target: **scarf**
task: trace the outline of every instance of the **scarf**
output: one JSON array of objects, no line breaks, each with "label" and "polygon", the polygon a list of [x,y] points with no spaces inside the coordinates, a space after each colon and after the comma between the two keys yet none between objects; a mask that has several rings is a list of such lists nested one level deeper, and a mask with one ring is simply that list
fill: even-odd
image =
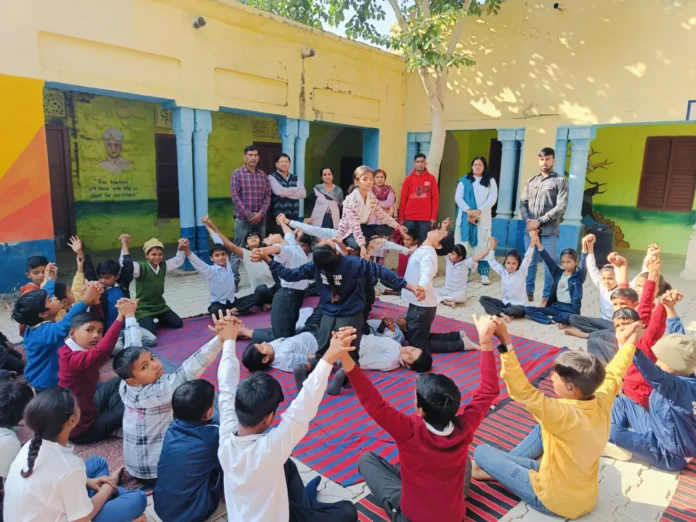
[{"label": "scarf", "polygon": [[[461,212],[460,221],[461,241],[468,242],[471,247],[476,247],[478,244],[478,226],[467,221],[468,217],[466,212]],[[476,200],[472,181],[469,179],[468,174],[460,178],[459,182],[463,183],[464,193],[463,195],[465,203],[473,210],[477,209]]]},{"label": "scarf", "polygon": [[374,186],[372,187],[372,191],[377,200],[381,201],[385,201],[389,196],[390,192],[394,192],[390,185],[385,185],[381,188]]},{"label": "scarf", "polygon": [[374,196],[372,192],[368,192],[364,202],[358,188],[355,188],[345,200],[344,206],[354,205],[356,208],[361,224],[365,224],[369,221],[372,211],[372,204],[371,200]]}]

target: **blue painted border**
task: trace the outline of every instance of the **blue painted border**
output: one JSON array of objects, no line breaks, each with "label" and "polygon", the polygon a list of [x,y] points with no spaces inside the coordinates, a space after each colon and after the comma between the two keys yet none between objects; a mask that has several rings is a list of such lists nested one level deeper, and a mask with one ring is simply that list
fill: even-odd
[{"label": "blue painted border", "polygon": [[97,95],[107,96],[126,99],[164,104],[175,104],[174,100],[170,99],[124,92],[105,89],[93,88],[80,85],[69,84],[58,82],[46,82],[44,87],[53,89],[80,92]]},{"label": "blue painted border", "polygon": [[689,100],[687,103],[686,121],[691,121],[690,119],[692,106],[695,104],[696,104],[696,100]]},{"label": "blue painted border", "polygon": [[55,247],[54,238],[38,240],[16,243],[0,243],[0,293],[10,293],[18,291],[20,287],[29,282],[26,276],[26,261],[28,257],[36,255],[43,255],[50,261],[55,262]]}]

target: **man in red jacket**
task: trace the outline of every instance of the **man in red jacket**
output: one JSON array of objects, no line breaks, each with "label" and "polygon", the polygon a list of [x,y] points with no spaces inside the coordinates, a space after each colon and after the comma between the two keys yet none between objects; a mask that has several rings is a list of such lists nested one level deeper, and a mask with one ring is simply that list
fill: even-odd
[{"label": "man in red jacket", "polygon": [[341,362],[361,404],[373,420],[394,438],[399,452],[400,465],[394,465],[374,453],[368,452],[362,454],[358,463],[359,470],[371,491],[393,521],[428,522],[461,522],[466,516],[466,497],[471,477],[471,464],[467,453],[475,432],[498,396],[500,391],[492,342],[493,335],[497,325],[496,320],[490,316],[474,317],[481,348],[480,385],[471,401],[460,412],[461,392],[448,376],[430,373],[420,375],[416,382],[416,414],[407,415],[386,402],[372,383],[346,352],[341,355]]},{"label": "man in red jacket", "polygon": [[424,240],[428,233],[435,225],[437,221],[439,208],[439,195],[438,180],[426,169],[426,156],[420,152],[414,158],[414,169],[410,175],[406,177],[401,190],[399,213],[399,220],[407,229],[417,228],[420,240]]}]

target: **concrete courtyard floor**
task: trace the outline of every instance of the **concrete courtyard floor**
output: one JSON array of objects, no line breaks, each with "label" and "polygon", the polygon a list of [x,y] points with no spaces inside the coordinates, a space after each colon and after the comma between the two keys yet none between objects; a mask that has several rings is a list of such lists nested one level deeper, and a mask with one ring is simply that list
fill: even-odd
[{"label": "concrete courtyard floor", "polygon": [[[663,472],[635,462],[621,462],[602,458],[598,504],[594,511],[580,519],[589,522],[647,522],[659,520],[668,505],[677,486],[678,474]],[[206,312],[209,294],[206,280],[194,273],[177,272],[175,277],[168,278],[165,297],[173,310],[183,317],[194,316]],[[696,281],[685,281],[679,277],[684,267],[684,257],[664,255],[663,260],[663,274],[670,283],[685,294],[685,300],[678,305],[678,311],[687,329],[692,335],[696,333]],[[486,287],[481,284],[477,274],[472,275],[468,287],[469,300],[454,310],[441,305],[438,314],[471,323],[473,313],[483,313],[477,299],[483,295],[500,297],[500,278],[492,273],[492,284]],[[585,341],[567,336],[555,327],[540,325],[526,319],[512,322],[509,329],[514,334],[560,347],[584,348]],[[349,498],[356,502],[370,493],[364,483],[345,488],[323,477],[319,489],[318,499],[327,503]],[[546,521],[559,520],[538,513],[522,502],[500,520]],[[599,294],[588,278],[584,288],[583,311],[584,315],[597,316],[599,311]],[[18,342],[17,327],[10,319],[9,302],[0,303],[0,329],[14,342]],[[627,250],[631,276],[638,273],[644,253]],[[318,474],[313,470],[296,460],[305,484]],[[543,284],[543,273],[540,267],[537,276],[537,303]],[[149,521],[158,522],[150,497],[147,513]],[[211,521],[227,521],[223,504]],[[245,275],[242,275],[240,296],[250,291]],[[402,304],[398,296],[379,296],[382,300],[396,304]],[[436,286],[443,285],[444,266],[442,260]],[[387,264],[395,267],[395,259],[389,257]],[[94,259],[103,259],[97,252]]]}]

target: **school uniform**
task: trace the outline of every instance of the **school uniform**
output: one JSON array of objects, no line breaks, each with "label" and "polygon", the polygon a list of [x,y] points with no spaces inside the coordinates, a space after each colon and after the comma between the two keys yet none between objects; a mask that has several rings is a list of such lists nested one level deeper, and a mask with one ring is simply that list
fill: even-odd
[{"label": "school uniform", "polygon": [[360,367],[365,370],[381,371],[388,372],[405,366],[400,354],[401,344],[391,338],[374,335],[364,335],[362,338],[362,343],[359,360]]},{"label": "school uniform", "polygon": [[611,301],[611,296],[615,289],[609,290],[602,284],[601,273],[596,264],[596,259],[594,253],[589,253],[586,258],[587,266],[587,270],[593,283],[598,289],[600,296],[600,318],[595,318],[587,317],[577,314],[570,315],[569,324],[583,332],[588,333],[599,330],[608,330],[614,333],[614,327],[612,319],[614,311],[613,305]]},{"label": "school uniform", "polygon": [[371,335],[380,336],[390,338],[394,340],[401,345],[405,340],[405,336],[401,330],[398,325],[394,324],[394,331],[390,330],[389,328],[385,328],[382,332],[378,332],[382,321],[378,319],[367,320],[368,327],[369,326]]},{"label": "school uniform", "polygon": [[314,355],[318,348],[317,339],[313,333],[305,332],[294,336],[286,338],[282,338],[274,340],[269,343],[273,348],[274,352],[274,359],[269,366],[284,372],[292,372],[295,366],[307,362],[310,356]]},{"label": "school uniform", "polygon": [[525,314],[531,319],[542,324],[560,323],[568,325],[570,315],[579,314],[581,307],[581,302],[583,294],[583,286],[586,276],[586,253],[582,253],[578,267],[570,276],[560,267],[556,263],[545,249],[540,251],[540,255],[546,264],[552,276],[551,294],[545,307],[525,307]]},{"label": "school uniform", "polygon": [[446,259],[446,272],[444,286],[435,290],[439,302],[446,301],[452,301],[456,303],[463,303],[466,299],[466,291],[468,283],[469,272],[476,270],[478,265],[472,258],[466,258],[454,264],[447,256]]},{"label": "school uniform", "polygon": [[515,272],[509,273],[507,269],[496,260],[494,251],[489,252],[487,259],[491,269],[495,271],[501,278],[502,296],[502,300],[486,296],[480,297],[479,301],[487,314],[498,316],[502,314],[515,318],[520,318],[525,316],[525,305],[528,303],[526,291],[526,279],[528,270],[535,252],[535,247],[530,247],[527,251],[523,259],[521,264]]},{"label": "school uniform", "polygon": [[243,249],[243,256],[241,260],[247,274],[253,292],[236,300],[235,307],[241,315],[249,313],[252,308],[257,307],[272,303],[275,294],[280,286],[271,273],[266,263],[260,262],[255,262],[251,260],[251,253],[248,249]]},{"label": "school uniform", "polygon": [[19,452],[22,446],[16,434],[12,429],[0,427],[0,479],[6,479],[12,463]]},{"label": "school uniform", "polygon": [[218,316],[220,311],[224,312],[235,307],[235,297],[236,287],[231,263],[228,256],[224,267],[215,263],[209,265],[192,252],[187,255],[189,261],[196,271],[202,275],[208,280],[210,296],[210,305],[208,308],[208,314]]},{"label": "school uniform", "polygon": [[[305,296],[305,292],[309,286],[308,280],[290,282],[280,278],[280,287],[273,297],[271,313],[271,323],[275,337],[288,337],[295,334],[295,324],[299,316],[299,312]],[[290,269],[299,268],[310,260],[291,232],[284,235],[285,244],[280,245],[280,252],[274,256],[275,261]]]}]

